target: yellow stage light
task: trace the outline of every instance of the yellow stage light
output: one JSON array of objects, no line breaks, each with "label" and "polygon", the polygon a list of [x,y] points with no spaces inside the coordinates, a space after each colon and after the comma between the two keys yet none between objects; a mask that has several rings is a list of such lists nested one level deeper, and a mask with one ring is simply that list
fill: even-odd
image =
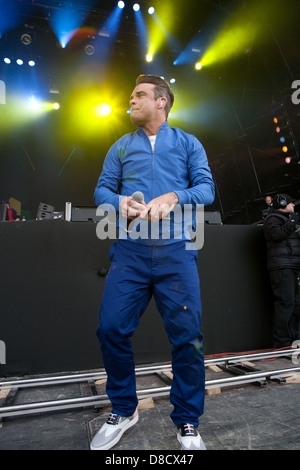
[{"label": "yellow stage light", "polygon": [[237,55],[245,53],[250,50],[253,44],[262,43],[269,38],[264,27],[262,29],[261,20],[268,11],[274,20],[277,21],[280,14],[275,7],[271,12],[267,0],[262,0],[259,2],[249,2],[249,6],[245,10],[244,5],[224,24],[222,29],[219,34],[206,51],[201,59],[202,67],[206,67],[217,63],[231,59]]},{"label": "yellow stage light", "polygon": [[153,58],[152,54],[148,53],[146,56],[146,61],[148,62],[152,62]]},{"label": "yellow stage light", "polygon": [[116,94],[116,90],[111,90],[104,85],[102,89],[97,86],[83,86],[80,89],[76,88],[71,92],[64,104],[64,114],[63,125],[66,133],[70,132],[76,135],[80,138],[89,139],[104,135],[108,138],[112,134],[116,133],[123,126],[128,123],[126,112],[128,101],[128,96],[124,97],[119,96],[122,91]]},{"label": "yellow stage light", "polygon": [[94,108],[94,113],[96,117],[102,118],[106,117],[110,115],[112,111],[112,109],[110,105],[106,103],[101,103]]},{"label": "yellow stage light", "polygon": [[169,32],[172,25],[172,21],[174,17],[172,9],[172,5],[168,3],[162,3],[160,6],[159,15],[154,11],[151,17],[153,20],[149,26],[149,43],[148,48],[147,55],[151,55],[153,59],[155,54],[159,49],[170,34]]}]

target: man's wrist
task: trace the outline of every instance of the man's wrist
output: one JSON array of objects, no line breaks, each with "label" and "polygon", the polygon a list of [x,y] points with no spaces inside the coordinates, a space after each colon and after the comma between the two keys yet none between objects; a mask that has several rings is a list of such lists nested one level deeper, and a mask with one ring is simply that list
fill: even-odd
[{"label": "man's wrist", "polygon": [[177,204],[179,201],[178,195],[173,191],[170,192],[172,193],[170,193],[174,199],[174,203]]}]

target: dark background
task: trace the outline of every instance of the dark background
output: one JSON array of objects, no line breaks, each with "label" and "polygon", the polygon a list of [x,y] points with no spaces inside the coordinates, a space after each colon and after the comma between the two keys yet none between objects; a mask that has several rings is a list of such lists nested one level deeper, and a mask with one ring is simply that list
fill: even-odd
[{"label": "dark background", "polygon": [[[33,220],[24,222],[2,222],[0,234],[1,281],[0,312],[0,336],[6,347],[6,364],[0,365],[0,376],[48,373],[85,370],[104,367],[96,332],[99,321],[99,309],[106,278],[102,271],[110,269],[109,249],[114,240],[99,240],[96,236],[95,224],[83,222],[67,222],[63,220],[51,220],[37,221]],[[204,224],[205,244],[198,254],[198,270],[200,279],[203,315],[204,355],[268,349],[272,347],[272,301],[266,268],[264,234],[261,226]],[[140,364],[171,361],[171,347],[153,298],[149,304],[132,339],[136,364]]]},{"label": "dark background", "polygon": [[[216,185],[216,201],[207,209],[220,211],[224,224],[253,224],[260,218],[265,195],[280,192],[288,193],[299,200],[299,134],[300,106],[292,102],[292,83],[300,78],[299,61],[299,1],[218,0],[174,1],[170,18],[171,40],[163,42],[154,62],[147,64],[141,51],[141,37],[138,32],[131,2],[126,2],[118,32],[111,44],[108,55],[104,54],[99,32],[118,2],[109,1],[82,1],[64,2],[53,0],[0,0],[0,79],[6,82],[6,104],[0,104],[0,199],[16,198],[34,219],[40,202],[54,206],[57,211],[64,210],[65,202],[70,201],[75,205],[92,206],[94,189],[107,151],[118,137],[134,130],[127,113],[129,99],[137,74],[148,72],[163,75],[166,79],[177,78],[173,87],[176,97],[174,112],[170,117],[170,123],[196,135],[205,147]],[[212,40],[230,28],[231,20],[243,30],[250,17],[257,31],[257,36],[253,39],[250,34],[237,53],[225,61],[217,60],[209,67],[196,71],[192,63],[173,65],[174,61],[191,41],[204,52]],[[101,121],[89,127],[85,108],[80,112],[75,106],[76,101],[92,92],[104,95],[107,91],[118,106],[117,121]],[[81,26],[66,48],[62,49],[54,32],[54,13],[63,8],[69,3],[82,17]],[[277,113],[278,106],[287,121],[286,136],[294,138],[289,153],[293,158],[292,164],[287,165],[274,127],[272,110]],[[34,117],[27,111],[21,97],[34,92],[47,101],[59,100],[60,109]],[[37,65],[33,68],[3,63],[4,56],[34,58]],[[151,22],[145,8],[154,5],[158,14],[169,2],[154,1],[140,1],[146,24]],[[26,47],[19,39],[25,31],[31,33],[32,43]],[[95,53],[91,56],[85,55],[84,48],[89,43],[95,44]],[[238,49],[240,38],[232,36],[232,41]],[[259,13],[253,18],[255,7]]]}]

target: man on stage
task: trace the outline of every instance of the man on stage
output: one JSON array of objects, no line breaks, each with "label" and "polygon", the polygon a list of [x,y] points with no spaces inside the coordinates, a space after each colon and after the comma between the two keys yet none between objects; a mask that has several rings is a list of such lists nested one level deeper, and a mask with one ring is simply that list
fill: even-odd
[{"label": "man on stage", "polygon": [[[107,277],[100,310],[100,323],[97,331],[107,376],[107,393],[112,404],[112,412],[91,443],[91,450],[106,450],[116,445],[124,432],[138,421],[134,357],[130,340],[153,294],[172,347],[173,380],[170,393],[170,400],[174,408],[170,417],[178,429],[177,436],[183,450],[203,450],[205,446],[197,429],[200,417],[203,413],[205,389],[205,376],[201,327],[201,298],[197,265],[198,257],[197,249],[186,249],[190,241],[183,219],[185,206],[193,207],[191,227],[195,230],[195,213],[198,205],[210,205],[214,199],[214,184],[204,148],[196,138],[177,128],[170,128],[167,118],[174,101],[174,94],[167,82],[158,76],[140,75],[130,98],[131,120],[137,127],[136,132],[124,136],[113,145],[107,154],[94,196],[96,205],[109,204],[119,214],[120,220],[126,220],[125,232],[111,248],[110,253],[111,266]],[[133,222],[143,222],[150,226],[147,236],[130,236]],[[182,224],[175,219],[176,207],[183,211]],[[137,191],[143,194],[143,200],[137,203],[131,196]],[[163,229],[166,220],[170,225],[166,234]],[[154,237],[151,228],[154,224],[157,228]],[[182,233],[178,237],[178,227]]]}]

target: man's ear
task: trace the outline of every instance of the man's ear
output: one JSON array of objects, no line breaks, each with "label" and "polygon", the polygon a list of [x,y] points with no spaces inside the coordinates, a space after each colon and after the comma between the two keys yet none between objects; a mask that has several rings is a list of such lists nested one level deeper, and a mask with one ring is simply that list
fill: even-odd
[{"label": "man's ear", "polygon": [[160,98],[159,99],[159,104],[158,102],[159,108],[165,108],[167,100],[165,99],[167,98],[162,97]]}]

